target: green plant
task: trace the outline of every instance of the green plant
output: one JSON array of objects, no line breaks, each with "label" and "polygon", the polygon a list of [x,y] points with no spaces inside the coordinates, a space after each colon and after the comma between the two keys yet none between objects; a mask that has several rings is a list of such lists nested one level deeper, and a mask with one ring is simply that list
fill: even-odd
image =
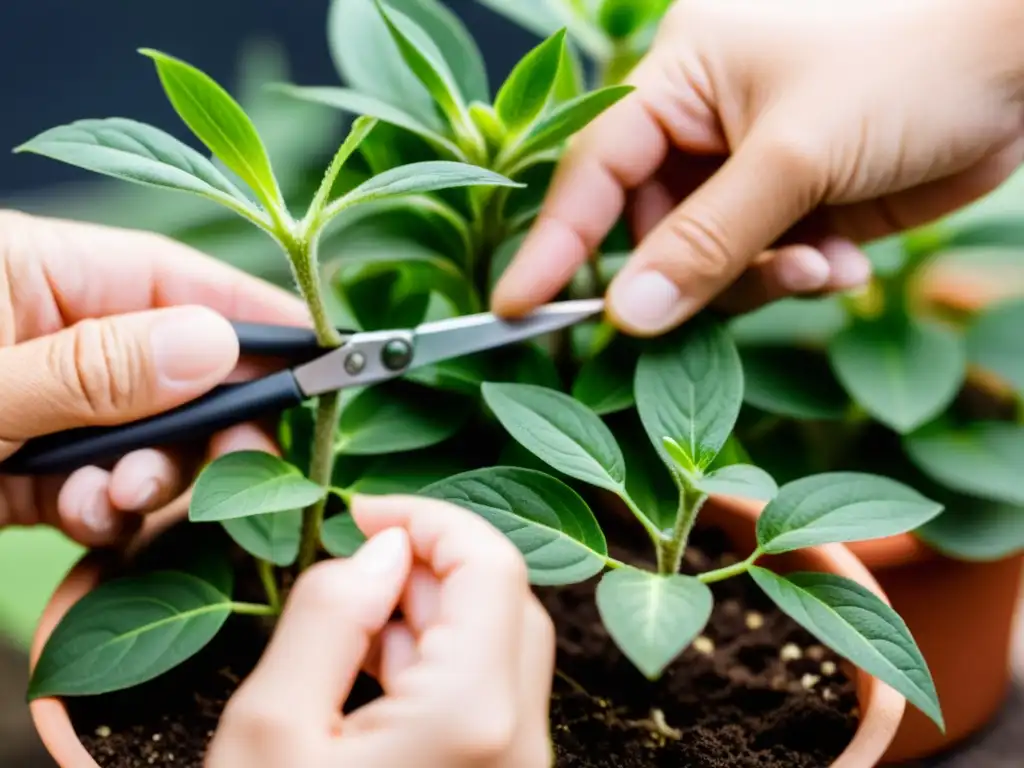
[{"label": "green plant", "polygon": [[[746,446],[784,477],[831,469],[870,468],[896,475],[945,502],[946,512],[914,533],[947,556],[970,560],[996,560],[1024,550],[1024,500],[1014,477],[1024,450],[1024,381],[1015,363],[1024,351],[1018,330],[1024,315],[1024,297],[1010,298],[998,307],[977,307],[965,316],[939,312],[914,293],[915,285],[932,264],[954,254],[971,259],[1002,250],[1013,258],[1024,244],[1023,170],[1002,188],[968,208],[926,227],[867,246],[877,272],[867,296],[784,301],[732,322],[731,329],[740,346],[747,381],[746,406],[737,434]],[[594,83],[618,83],[649,47],[653,32],[671,2],[622,3],[615,0],[477,0],[541,36],[566,24],[573,42],[594,64]],[[594,363],[580,387],[600,413],[630,404],[620,350],[614,356]],[[979,394],[989,403],[978,409]],[[800,449],[794,462],[794,442]]]},{"label": "green plant", "polygon": [[[258,130],[238,103],[206,74],[178,59],[146,48],[174,110],[211,154],[212,160],[157,128],[122,118],[82,120],[46,131],[18,148],[116,178],[207,198],[262,232],[283,251],[297,290],[306,301],[321,347],[339,344],[338,323],[364,328],[414,324],[425,318],[477,311],[483,306],[494,249],[506,231],[508,197],[481,191],[527,187],[484,165],[522,174],[551,154],[564,140],[628,90],[620,88],[567,102],[553,98],[566,58],[561,34],[527,57],[499,93],[495,108],[468,108],[433,55],[433,44],[412,21],[381,6],[368,6],[400,47],[404,61],[448,113],[454,136],[477,162],[467,164],[464,151],[402,159],[386,123],[372,115],[357,116],[301,216],[290,210]],[[30,695],[93,694],[133,685],[169,670],[210,641],[232,612],[274,616],[280,611],[283,569],[309,567],[321,551],[346,552],[359,543],[360,534],[343,514],[322,525],[330,500],[345,500],[355,491],[388,484],[387,462],[337,462],[337,457],[383,456],[426,448],[448,440],[472,418],[479,382],[497,375],[551,383],[557,376],[552,359],[535,345],[428,369],[382,387],[325,396],[282,417],[281,434],[286,460],[258,453],[235,453],[208,464],[197,481],[189,508],[192,521],[220,524],[235,543],[254,556],[268,597],[265,605],[232,600],[234,574],[224,566],[189,565],[107,583],[76,606],[54,634],[33,677]],[[324,263],[319,250],[330,226],[345,231],[344,260]],[[96,631],[105,632],[105,640],[85,656],[68,650]],[[485,140],[480,124],[501,132],[501,141]],[[401,473],[406,484],[416,473],[406,465]],[[445,247],[444,257],[424,246]]]},{"label": "green plant", "polygon": [[542,36],[548,35],[560,27],[567,27],[575,43],[595,65],[594,81],[603,84],[617,83],[623,79],[648,49],[658,24],[673,0],[477,0],[482,4],[505,16],[526,29]]},{"label": "green plant", "polygon": [[[569,395],[531,384],[485,382],[482,392],[489,407],[512,438],[559,475],[520,466],[485,467],[440,480],[424,488],[422,494],[449,501],[475,511],[507,534],[524,554],[534,585],[576,584],[602,573],[596,594],[598,610],[612,638],[642,672],[654,679],[697,637],[710,617],[713,601],[708,584],[746,574],[784,611],[829,647],[898,690],[942,727],[942,718],[929,671],[906,626],[894,611],[864,588],[842,577],[817,573],[776,574],[756,564],[760,558],[827,543],[855,541],[888,536],[915,528],[938,515],[943,507],[897,481],[865,473],[835,472],[805,477],[778,487],[769,473],[724,454],[743,403],[743,372],[736,347],[721,323],[702,315],[678,332],[652,344],[641,355],[633,386],[640,422],[667,473],[658,478],[649,452],[635,440],[623,448],[607,424],[593,411]],[[743,562],[693,576],[680,574],[687,541],[704,503],[712,493],[768,501],[757,525],[758,548]],[[650,569],[612,559],[597,519],[577,488],[580,483],[617,496],[649,534],[656,555]]]},{"label": "green plant", "polygon": [[[48,641],[30,683],[30,696],[93,695],[139,684],[169,671],[208,643],[233,613],[276,617],[291,576],[324,555],[349,556],[364,540],[346,507],[354,494],[404,492],[445,498],[474,510],[503,530],[524,552],[534,584],[567,584],[604,574],[597,606],[615,639],[641,671],[654,677],[698,634],[712,609],[709,583],[748,572],[780,607],[841,654],[898,689],[937,722],[942,723],[928,669],[902,621],[885,604],[852,582],[821,574],[778,576],[754,564],[758,557],[825,542],[849,541],[906,531],[933,519],[942,507],[900,483],[864,473],[828,473],[778,486],[770,474],[752,465],[733,433],[745,396],[750,397],[739,353],[724,324],[704,315],[674,334],[650,343],[617,336],[602,322],[586,323],[559,337],[455,360],[378,386],[321,399],[283,414],[278,427],[283,458],[252,452],[231,453],[206,465],[194,486],[188,515],[193,523],[220,527],[251,559],[267,599],[255,604],[234,599],[237,566],[223,549],[177,548],[163,564],[99,586],[70,610]],[[265,234],[282,250],[324,347],[336,345],[338,324],[369,330],[478,311],[533,216],[566,139],[629,91],[624,87],[583,90],[565,32],[557,29],[521,61],[491,101],[479,51],[457,19],[433,0],[335,0],[331,14],[331,48],[349,82],[347,89],[279,85],[276,91],[359,113],[301,215],[292,214],[257,130],[231,96],[196,68],[149,50],[171,102],[215,162],[155,128],[126,120],[82,121],[42,133],[21,148],[119,178],[196,194],[217,202]],[[715,492],[769,500],[758,531],[759,549],[745,562],[693,578],[679,572],[687,540],[702,505]],[[624,502],[650,536],[657,563],[649,570],[613,560],[588,501],[595,488]],[[597,295],[623,258],[617,235],[573,281],[572,295]]]},{"label": "green plant", "polygon": [[1001,559],[1024,549],[1024,500],[1016,477],[1024,451],[1024,386],[1019,365],[1024,304],[1017,298],[955,314],[928,299],[917,287],[931,264],[954,252],[970,253],[978,247],[1017,248],[1024,240],[1018,211],[1001,213],[986,201],[964,214],[868,246],[877,273],[864,295],[820,300],[789,300],[732,322],[748,381],[748,414],[740,436],[753,455],[769,460],[780,440],[786,440],[797,464],[773,469],[781,474],[840,468],[881,469],[942,501],[947,511],[914,532],[928,544],[951,557],[978,561]]}]

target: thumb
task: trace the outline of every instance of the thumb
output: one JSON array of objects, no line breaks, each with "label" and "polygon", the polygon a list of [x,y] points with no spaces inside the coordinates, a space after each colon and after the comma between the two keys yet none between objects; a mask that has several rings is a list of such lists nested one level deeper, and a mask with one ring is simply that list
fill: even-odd
[{"label": "thumb", "polygon": [[154,310],[83,321],[56,333],[0,350],[0,391],[5,395],[0,409],[0,453],[5,443],[17,443],[32,437],[71,428],[117,424],[142,418],[180,405],[212,389],[234,369],[240,352],[237,337],[228,321],[210,309],[189,306]]},{"label": "thumb", "polygon": [[784,140],[767,128],[750,134],[721,168],[649,233],[613,282],[607,295],[608,311],[613,322],[625,332],[640,336],[656,335],[677,326],[701,310],[734,281],[757,256],[818,205],[824,194],[824,167],[810,147],[797,140]]}]

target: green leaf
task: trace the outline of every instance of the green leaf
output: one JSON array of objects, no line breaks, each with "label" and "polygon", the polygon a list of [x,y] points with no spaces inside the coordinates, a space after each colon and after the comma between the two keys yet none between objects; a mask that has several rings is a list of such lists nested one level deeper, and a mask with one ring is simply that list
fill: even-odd
[{"label": "green leaf", "polygon": [[302,509],[296,509],[277,513],[227,520],[221,523],[225,530],[238,545],[256,557],[282,567],[290,566],[295,560],[299,551],[302,523]]},{"label": "green leaf", "polygon": [[604,569],[607,553],[606,541],[592,512],[576,492],[555,478],[538,471],[509,467],[493,467],[464,473],[444,480],[422,489],[421,495],[447,501],[479,514],[509,538],[525,557],[532,585],[543,586],[571,584],[587,580]]},{"label": "green leaf", "polygon": [[561,66],[565,47],[565,32],[564,28],[533,49],[517,63],[499,91],[495,101],[496,112],[510,132],[515,134],[529,126],[542,111],[549,99]]},{"label": "green leaf", "polygon": [[847,324],[847,313],[839,298],[835,295],[819,299],[789,298],[771,303],[756,311],[739,316],[729,323],[730,330],[737,343],[745,345],[794,345],[798,344],[819,347],[825,344]]},{"label": "green leaf", "polygon": [[937,516],[942,510],[942,505],[930,500],[911,488],[888,478],[855,472],[836,472],[816,475],[785,484],[758,518],[757,531],[759,545],[766,553],[775,554],[821,544],[860,541],[890,536],[913,530]]},{"label": "green leaf", "polygon": [[[329,11],[328,34],[330,51],[336,67],[345,82],[357,90],[402,108],[422,119],[436,118],[434,102],[422,84],[410,71],[373,0],[333,0]],[[487,100],[490,94],[485,67],[480,52],[462,23],[448,8],[432,0],[387,0],[387,4],[413,20],[429,38],[432,55],[444,61],[454,76],[467,100]]]},{"label": "green leaf", "polygon": [[46,644],[29,684],[29,698],[97,695],[135,686],[158,677],[190,658],[212,640],[231,613],[232,600],[205,580],[181,572],[163,571],[103,583],[76,603],[61,620]]},{"label": "green leaf", "polygon": [[699,479],[696,483],[697,488],[704,493],[767,501],[775,498],[779,489],[774,479],[765,471],[755,466],[742,464],[733,464],[717,470]]},{"label": "green leaf", "polygon": [[605,573],[597,587],[596,602],[602,620],[612,638],[628,659],[649,679],[657,679],[671,662],[698,636],[709,620],[713,605],[711,589],[695,578],[681,575],[664,576],[631,568],[623,568]]},{"label": "green leaf", "polygon": [[464,154],[448,135],[448,129],[439,121],[427,122],[379,99],[372,95],[350,89],[334,87],[301,87],[284,85],[276,88],[282,92],[299,99],[339,109],[352,114],[369,116],[389,124],[409,131],[419,136],[452,159],[465,160]]},{"label": "green leaf", "polygon": [[967,334],[967,355],[971,363],[996,375],[1014,388],[1020,398],[1024,398],[1024,325],[1024,300],[1010,300],[987,308],[975,318]]},{"label": "green leaf", "polygon": [[496,173],[480,167],[452,161],[424,161],[394,168],[374,176],[342,197],[330,206],[327,215],[332,216],[344,209],[357,204],[362,204],[388,197],[409,195],[462,187],[481,186],[518,188],[522,185]]},{"label": "green leaf", "polygon": [[944,724],[935,687],[926,663],[906,625],[896,612],[863,586],[839,576],[823,573],[793,573],[784,578],[754,565],[749,572],[761,589],[787,614],[826,645],[858,667],[895,689],[944,730]]},{"label": "green leaf", "polygon": [[477,1],[509,19],[525,29],[541,37],[547,37],[557,32],[563,22],[556,3],[549,0],[477,0]]},{"label": "green leaf", "polygon": [[962,340],[951,332],[937,325],[908,320],[905,324],[880,321],[856,323],[838,334],[829,346],[829,356],[835,373],[849,394],[867,411],[882,423],[902,434],[911,432],[938,415],[950,405],[962,386],[966,372],[966,357]]},{"label": "green leaf", "polygon": [[458,473],[464,469],[461,462],[449,456],[432,451],[409,454],[388,455],[375,459],[368,464],[347,487],[346,491],[352,494],[375,495],[402,494],[413,494],[428,485]]},{"label": "green leaf", "polygon": [[81,120],[46,131],[17,148],[15,152],[30,152],[112,177],[149,186],[194,193],[226,205],[235,210],[241,208],[253,217],[261,216],[246,196],[240,191],[205,157],[160,129],[122,117],[97,120]]},{"label": "green leaf", "polygon": [[422,449],[438,444],[450,438],[467,422],[473,402],[464,398],[402,381],[391,381],[363,390],[344,406],[339,423],[335,452],[347,455],[377,455]]},{"label": "green leaf", "polygon": [[1024,485],[1021,481],[1021,473],[1024,468],[1024,426],[1001,422],[977,422],[958,429],[937,423],[904,438],[904,447],[913,463],[933,480],[949,488],[984,499],[1012,504],[1024,504]]},{"label": "green leaf", "polygon": [[564,393],[532,385],[486,382],[482,388],[484,400],[504,427],[514,439],[556,470],[592,485],[614,491],[623,489],[625,481],[625,465],[621,451],[610,430],[594,412]]},{"label": "green leaf", "polygon": [[941,553],[954,559],[971,562],[993,562],[1024,552],[1024,505],[1013,505],[969,497],[960,496],[951,501],[946,499],[945,511],[915,532],[916,536]]},{"label": "green leaf", "polygon": [[466,104],[468,100],[462,94],[453,74],[440,52],[426,33],[414,20],[393,8],[389,8],[378,0],[377,6],[402,57],[410,69],[425,87],[454,127],[469,122]]},{"label": "green leaf", "polygon": [[515,161],[505,161],[509,166],[519,160],[557,146],[583,128],[598,116],[632,91],[634,87],[627,85],[608,87],[593,91],[559,105],[546,114],[531,127],[507,154]]},{"label": "green leaf", "polygon": [[737,420],[743,399],[743,371],[737,350],[724,327],[706,318],[696,318],[669,335],[658,339],[641,357],[636,371],[635,388],[638,410],[652,443],[668,462],[662,440],[669,437],[681,446],[698,470],[706,468],[725,444]]},{"label": "green leaf", "polygon": [[597,20],[600,27],[614,40],[623,40],[629,38],[648,25],[658,20],[665,9],[666,4],[665,0],[602,0],[597,13]]},{"label": "green leaf", "polygon": [[190,500],[189,517],[192,522],[215,522],[304,508],[323,498],[327,490],[305,478],[297,468],[270,454],[258,451],[240,451],[219,456],[201,472],[197,480]]},{"label": "green leaf", "polygon": [[635,411],[616,414],[613,430],[621,445],[626,459],[627,475],[626,489],[629,496],[646,517],[657,528],[664,531],[672,528],[677,517],[680,501],[680,492],[659,454],[652,445]]},{"label": "green leaf", "polygon": [[335,557],[344,558],[351,557],[367,539],[358,526],[350,513],[345,512],[326,519],[321,528],[321,542],[328,553]]},{"label": "green leaf", "polygon": [[745,402],[768,413],[805,420],[842,420],[847,413],[850,401],[825,358],[819,353],[797,348],[775,347],[741,347],[739,351],[743,364]]},{"label": "green leaf", "polygon": [[139,51],[153,60],[166,93],[174,108],[185,123],[219,160],[252,188],[264,205],[271,209],[285,210],[285,205],[272,170],[270,160],[258,132],[247,115],[233,98],[209,76],[181,60],[151,49],[143,49]]},{"label": "green leaf", "polygon": [[633,345],[625,343],[622,337],[617,336],[611,343],[583,364],[573,386],[572,393],[574,397],[599,415],[605,415],[632,408],[635,403],[633,385],[638,358],[637,351]]},{"label": "green leaf", "polygon": [[[343,299],[355,298],[343,295],[350,292],[353,283],[380,277],[386,282],[395,283],[382,292],[372,291],[369,297],[377,316],[388,314],[383,304],[391,305],[403,295],[437,292],[449,299],[461,313],[467,314],[480,310],[471,284],[462,271],[454,262],[423,244],[420,240],[408,237],[403,233],[377,233],[371,237],[354,236],[346,239],[337,259],[323,269],[323,276],[329,284],[341,293]],[[395,319],[389,318],[383,321],[394,327]]]}]

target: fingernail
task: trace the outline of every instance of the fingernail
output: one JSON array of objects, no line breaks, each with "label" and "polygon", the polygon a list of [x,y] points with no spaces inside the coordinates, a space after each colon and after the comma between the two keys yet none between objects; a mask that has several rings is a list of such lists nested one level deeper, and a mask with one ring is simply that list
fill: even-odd
[{"label": "fingernail", "polygon": [[214,378],[222,378],[234,368],[238,353],[238,340],[229,323],[214,311],[199,307],[183,307],[162,311],[151,332],[151,346],[155,367],[162,380],[168,385],[193,384]]},{"label": "fingernail", "polygon": [[93,493],[81,509],[81,519],[84,525],[91,531],[100,536],[108,535],[113,530],[114,522],[109,505],[105,486]]},{"label": "fingernail", "polygon": [[138,492],[134,497],[131,507],[132,510],[140,510],[148,508],[156,499],[160,491],[160,484],[155,480],[149,480],[142,484]]},{"label": "fingernail", "polygon": [[677,285],[660,273],[653,271],[645,271],[622,279],[614,283],[609,296],[609,309],[620,321],[640,332],[656,333],[670,326],[686,307],[682,306],[683,297]]},{"label": "fingernail", "polygon": [[403,528],[392,528],[381,532],[364,543],[353,557],[351,562],[365,574],[371,576],[379,576],[402,567],[409,555],[409,545],[408,536]]},{"label": "fingernail", "polygon": [[831,283],[834,288],[841,289],[847,289],[859,287],[867,283],[871,277],[872,267],[870,260],[855,244],[847,240],[839,238],[831,238],[821,243],[821,252],[829,260],[831,267]]},{"label": "fingernail", "polygon": [[817,290],[825,286],[829,280],[832,271],[828,260],[818,251],[809,247],[801,247],[787,250],[781,258],[777,270],[778,279],[783,288],[791,292],[800,293]]}]

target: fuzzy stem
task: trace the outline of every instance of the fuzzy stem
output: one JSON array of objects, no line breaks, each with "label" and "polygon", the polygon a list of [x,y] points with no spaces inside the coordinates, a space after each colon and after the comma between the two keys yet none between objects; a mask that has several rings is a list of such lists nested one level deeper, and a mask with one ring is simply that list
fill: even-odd
[{"label": "fuzzy stem", "polygon": [[[315,418],[313,450],[310,463],[309,480],[326,488],[330,486],[334,463],[334,447],[336,426],[340,409],[340,393],[329,393],[320,397]],[[298,567],[301,572],[314,563],[319,549],[320,533],[329,494],[304,511]]]},{"label": "fuzzy stem", "polygon": [[245,615],[264,616],[276,616],[280,612],[273,607],[274,606],[236,602],[231,604],[231,608],[232,612]]},{"label": "fuzzy stem", "polygon": [[281,607],[280,593],[275,576],[273,564],[267,561],[261,559],[257,561],[257,569],[271,608],[280,611]]},{"label": "fuzzy stem", "polygon": [[758,549],[745,560],[741,562],[701,574],[697,577],[702,583],[709,584],[719,582],[746,573],[749,569],[763,553]]},{"label": "fuzzy stem", "polygon": [[689,536],[699,512],[707,498],[707,495],[695,489],[684,479],[679,479],[680,501],[674,526],[670,537],[661,539],[658,544],[658,566],[660,575],[673,575],[679,572],[685,552]]},{"label": "fuzzy stem", "polygon": [[[317,253],[318,240],[315,234],[306,238],[293,238],[288,244],[288,251],[297,283],[311,314],[319,345],[325,348],[338,347],[342,342],[341,337],[330,321],[325,302],[319,273]],[[308,478],[324,488],[329,487],[333,471],[335,430],[340,409],[340,397],[338,393],[327,393],[319,398],[314,427],[314,438]],[[327,499],[326,493],[321,500],[304,510],[298,569],[302,571],[314,563],[319,549],[320,531]]]}]

